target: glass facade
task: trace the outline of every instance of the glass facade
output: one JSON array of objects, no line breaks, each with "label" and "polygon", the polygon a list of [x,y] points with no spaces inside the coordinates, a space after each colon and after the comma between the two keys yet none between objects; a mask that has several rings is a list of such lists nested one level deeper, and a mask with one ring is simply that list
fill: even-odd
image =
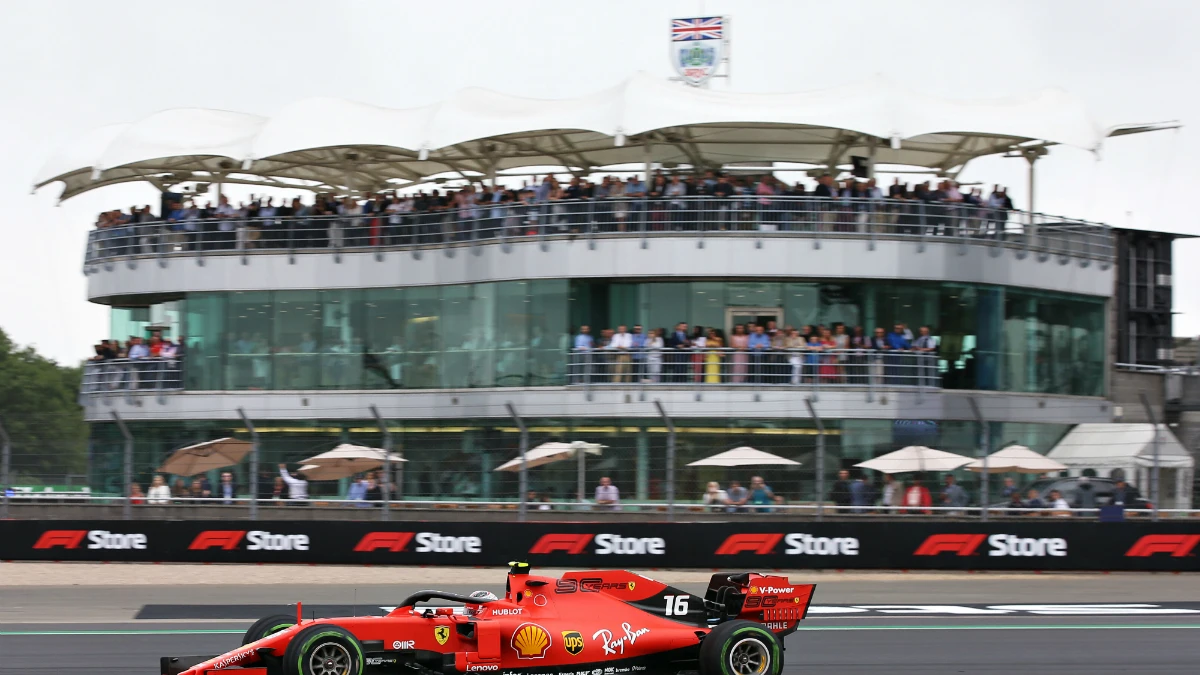
[{"label": "glass facade", "polygon": [[170,333],[187,335],[186,388],[196,390],[407,389],[563,385],[567,382],[567,354],[573,333],[586,323],[595,335],[620,325],[669,329],[681,321],[727,334],[735,323],[772,320],[779,326],[862,326],[866,332],[903,323],[915,333],[924,325],[938,338],[942,383],[945,388],[1102,396],[1105,383],[1105,299],[1015,288],[942,282],[808,282],[567,280],[563,279],[384,289],[194,293],[181,300],[143,309],[113,309],[113,335],[132,334],[158,320],[176,326]]},{"label": "glass facade", "polygon": [[[681,503],[698,503],[709,481],[718,481],[723,489],[734,479],[745,485],[758,474],[788,503],[812,502],[816,495],[816,431],[809,420],[727,418],[677,419],[676,466],[677,496]],[[518,473],[494,471],[519,453],[519,431],[509,420],[465,419],[452,421],[389,421],[394,447],[407,461],[395,467],[404,500],[502,501],[518,498]],[[590,499],[600,478],[608,475],[627,501],[661,501],[665,493],[667,433],[657,418],[577,419],[527,419],[531,448],[548,441],[583,441],[605,445],[600,455],[587,457],[584,491]],[[825,490],[829,490],[839,470],[914,442],[974,457],[979,446],[979,426],[963,421],[826,420]],[[261,497],[270,498],[277,464],[285,461],[294,469],[299,461],[345,442],[377,447],[383,443],[374,420],[332,421],[310,420],[255,424],[260,437]],[[169,453],[180,446],[226,436],[247,437],[241,423],[192,420],[188,421],[128,423],[135,440],[134,480],[144,487]],[[90,483],[95,491],[107,494],[121,493],[123,438],[113,422],[92,424]],[[1069,425],[992,422],[989,427],[993,449],[1016,441],[1044,454],[1067,432]],[[577,489],[576,462],[566,461],[529,469],[530,488],[551,501],[574,500]],[[687,467],[688,463],[739,446],[749,446],[801,462],[797,467]],[[340,498],[348,487],[346,481],[322,481],[309,484],[314,498]],[[248,494],[247,460],[232,468],[243,495]],[[959,481],[974,495],[978,475],[958,470]],[[941,481],[939,476],[924,478],[931,489]],[[206,477],[216,483],[219,471]],[[1000,478],[993,479],[993,495]]]}]

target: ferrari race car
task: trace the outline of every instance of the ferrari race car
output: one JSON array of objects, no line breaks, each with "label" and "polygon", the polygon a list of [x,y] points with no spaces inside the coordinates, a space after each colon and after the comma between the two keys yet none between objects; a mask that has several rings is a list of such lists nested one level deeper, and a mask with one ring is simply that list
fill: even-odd
[{"label": "ferrari race car", "polygon": [[[610,675],[699,671],[700,675],[780,675],[784,661],[783,639],[806,615],[815,586],[790,583],[785,577],[748,573],[713,575],[703,598],[628,571],[567,572],[560,579],[530,575],[527,563],[513,563],[502,599],[482,590],[467,596],[436,591],[415,592],[387,615],[301,620],[301,606],[296,616],[280,615],[263,618],[247,629],[239,648],[218,656],[163,657],[161,675],[350,675],[494,673],[501,675]],[[430,606],[430,602],[462,604],[458,606]]]}]

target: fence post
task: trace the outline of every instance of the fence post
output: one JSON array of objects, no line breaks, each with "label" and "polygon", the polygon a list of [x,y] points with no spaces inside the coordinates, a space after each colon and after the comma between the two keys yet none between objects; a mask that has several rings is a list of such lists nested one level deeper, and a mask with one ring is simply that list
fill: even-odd
[{"label": "fence post", "polygon": [[805,404],[818,429],[816,456],[815,478],[816,498],[816,518],[818,522],[823,520],[824,512],[824,506],[823,502],[824,492],[825,432],[823,421],[814,409],[812,399],[805,399]]},{"label": "fence post", "polygon": [[527,514],[527,504],[526,500],[527,490],[527,458],[529,440],[527,427],[510,401],[505,406],[520,431],[520,456],[521,460],[519,474],[519,497],[518,522],[525,522]]},{"label": "fence post", "polygon": [[9,515],[9,503],[11,452],[11,440],[3,424],[2,418],[0,418],[0,520],[8,519]]},{"label": "fence post", "polygon": [[123,505],[123,520],[132,520],[132,504],[131,497],[133,474],[133,438],[126,425],[118,412],[112,410],[111,414],[124,438],[123,481],[124,498]]},{"label": "fence post", "polygon": [[676,431],[672,419],[666,412],[659,399],[655,399],[654,404],[663,420],[668,432],[667,439],[666,462],[666,485],[665,489],[668,509],[668,520],[673,522],[675,518],[675,467],[676,445]]},{"label": "fence post", "polygon": [[980,427],[980,439],[979,448],[977,453],[982,465],[980,489],[981,522],[987,522],[989,515],[989,461],[988,457],[990,453],[990,432],[987,421],[982,414],[975,397],[968,397],[968,402],[975,418]]},{"label": "fence post", "polygon": [[242,408],[238,408],[238,413],[246,427],[251,437],[252,446],[250,456],[249,482],[250,496],[250,520],[258,520],[258,489],[259,467],[259,437],[253,424]]},{"label": "fence post", "polygon": [[393,481],[391,459],[393,444],[391,433],[376,407],[373,403],[370,407],[380,429],[383,440],[384,459],[383,470],[385,481],[381,486],[381,492],[383,499],[381,514],[381,520],[389,521],[389,506],[392,496],[392,487]]},{"label": "fence post", "polygon": [[1140,391],[1139,397],[1149,420],[1153,428],[1152,446],[1153,462],[1150,477],[1149,493],[1151,497],[1152,521],[1158,522],[1159,518],[1159,507],[1160,459],[1159,426],[1145,391]]}]

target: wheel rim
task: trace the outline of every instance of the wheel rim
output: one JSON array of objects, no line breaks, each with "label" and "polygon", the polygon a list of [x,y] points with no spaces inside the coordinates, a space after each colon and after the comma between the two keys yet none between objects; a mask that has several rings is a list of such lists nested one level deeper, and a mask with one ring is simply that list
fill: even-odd
[{"label": "wheel rim", "polygon": [[737,675],[764,675],[770,669],[770,657],[769,650],[760,640],[753,638],[746,638],[739,641],[730,649],[728,659],[731,671]]},{"label": "wheel rim", "polygon": [[327,642],[321,644],[314,649],[309,659],[309,675],[348,675],[350,671],[351,661],[350,653],[343,645],[332,642]]}]

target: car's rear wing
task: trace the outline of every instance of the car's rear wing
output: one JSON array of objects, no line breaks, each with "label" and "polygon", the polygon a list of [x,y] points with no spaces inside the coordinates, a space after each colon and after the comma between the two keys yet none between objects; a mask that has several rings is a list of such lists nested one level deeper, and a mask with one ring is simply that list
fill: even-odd
[{"label": "car's rear wing", "polygon": [[795,584],[785,577],[744,572],[732,574],[713,574],[705,594],[705,606],[711,619],[722,621],[736,618],[760,622],[775,633],[784,634],[794,631],[798,622],[806,617],[815,588],[814,584]]}]

